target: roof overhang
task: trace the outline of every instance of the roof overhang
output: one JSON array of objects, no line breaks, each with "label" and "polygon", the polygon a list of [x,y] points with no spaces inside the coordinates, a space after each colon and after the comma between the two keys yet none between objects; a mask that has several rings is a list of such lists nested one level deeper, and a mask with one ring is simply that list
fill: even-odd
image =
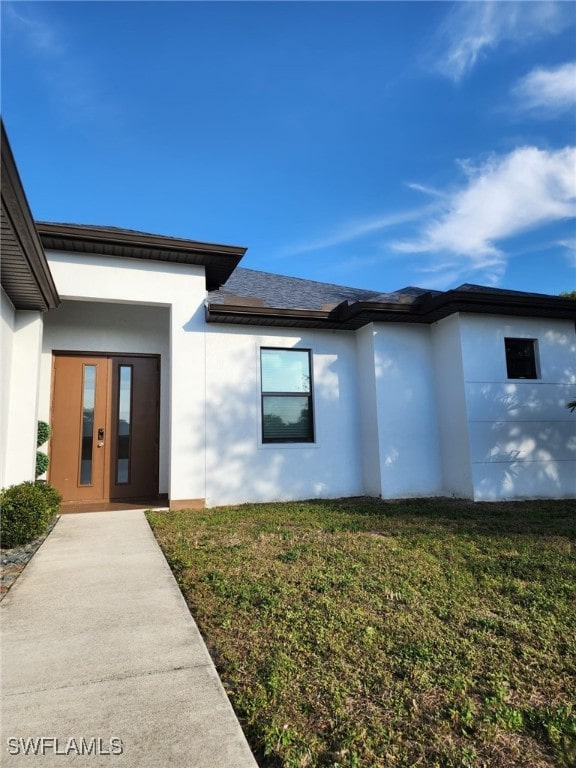
[{"label": "roof overhang", "polygon": [[362,301],[351,303],[344,301],[332,310],[286,309],[215,303],[206,302],[206,320],[212,323],[307,328],[323,328],[329,330],[356,330],[372,322],[382,322],[431,324],[457,312],[495,315],[537,317],[576,320],[576,303],[573,299],[535,294],[523,294],[515,292],[469,291],[457,289],[440,294],[426,293],[409,302],[380,302]]},{"label": "roof overhang", "polygon": [[335,310],[330,311],[322,310],[274,308],[266,307],[258,307],[241,304],[236,305],[230,304],[211,303],[206,302],[206,322],[245,325],[308,328],[317,328],[345,330],[352,330],[352,326],[343,323],[337,318]]},{"label": "roof overhang", "polygon": [[427,301],[425,306],[426,322],[431,323],[458,312],[511,316],[536,317],[572,320],[576,321],[576,300],[564,297],[511,291],[502,291],[497,293],[489,290],[485,291],[476,290],[472,291],[455,289],[432,297]]},{"label": "roof overhang", "polygon": [[45,311],[58,307],[60,300],[47,261],[24,191],[4,126],[1,121],[1,238],[2,242],[1,275],[1,284],[16,309]]},{"label": "roof overhang", "polygon": [[45,249],[85,254],[110,256],[203,266],[205,269],[207,289],[214,290],[220,287],[230,276],[247,250],[243,247],[206,243],[121,229],[40,222],[35,224]]}]

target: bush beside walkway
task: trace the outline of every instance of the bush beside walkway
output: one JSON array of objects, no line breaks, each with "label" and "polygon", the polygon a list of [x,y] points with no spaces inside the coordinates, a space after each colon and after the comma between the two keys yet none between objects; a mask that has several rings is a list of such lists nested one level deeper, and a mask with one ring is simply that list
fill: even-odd
[{"label": "bush beside walkway", "polygon": [[0,508],[2,512],[0,545],[3,549],[17,547],[28,543],[45,533],[49,524],[58,512],[62,496],[50,483],[38,482],[24,482],[17,485],[13,485],[0,491]]}]

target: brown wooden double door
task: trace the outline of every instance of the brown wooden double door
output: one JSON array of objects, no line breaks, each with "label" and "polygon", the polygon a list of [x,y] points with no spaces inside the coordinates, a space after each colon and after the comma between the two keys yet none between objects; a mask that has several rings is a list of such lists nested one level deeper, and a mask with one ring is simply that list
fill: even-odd
[{"label": "brown wooden double door", "polygon": [[124,500],[156,497],[158,492],[159,423],[159,384],[160,358],[156,356],[85,355],[55,352],[53,359],[53,375],[49,480],[62,493],[64,502],[85,502]]}]

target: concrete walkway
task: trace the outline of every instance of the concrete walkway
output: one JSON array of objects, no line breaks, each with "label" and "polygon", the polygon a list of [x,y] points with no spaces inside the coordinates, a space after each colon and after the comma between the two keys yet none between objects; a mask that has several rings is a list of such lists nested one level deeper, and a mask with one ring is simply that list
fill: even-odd
[{"label": "concrete walkway", "polygon": [[[1,766],[108,766],[112,768],[256,768],[255,762],[202,639],[169,568],[141,510],[64,515],[0,605],[2,637],[2,738],[0,758]],[[23,740],[29,739],[28,750],[39,754],[25,754]]]}]

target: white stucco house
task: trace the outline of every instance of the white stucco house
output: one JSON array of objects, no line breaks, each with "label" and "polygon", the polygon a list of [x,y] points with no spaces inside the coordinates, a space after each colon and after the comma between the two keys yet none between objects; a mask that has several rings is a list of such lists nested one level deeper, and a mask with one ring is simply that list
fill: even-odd
[{"label": "white stucco house", "polygon": [[257,501],[368,495],[395,498],[442,495],[480,500],[576,497],[576,419],[564,406],[576,393],[576,302],[570,299],[466,285],[444,292],[410,288],[391,293],[354,289],[240,268],[245,249],[104,227],[34,222],[2,126],[2,374],[0,487],[34,478],[37,420],[51,423],[49,478],[71,503],[166,498],[173,509]]}]

